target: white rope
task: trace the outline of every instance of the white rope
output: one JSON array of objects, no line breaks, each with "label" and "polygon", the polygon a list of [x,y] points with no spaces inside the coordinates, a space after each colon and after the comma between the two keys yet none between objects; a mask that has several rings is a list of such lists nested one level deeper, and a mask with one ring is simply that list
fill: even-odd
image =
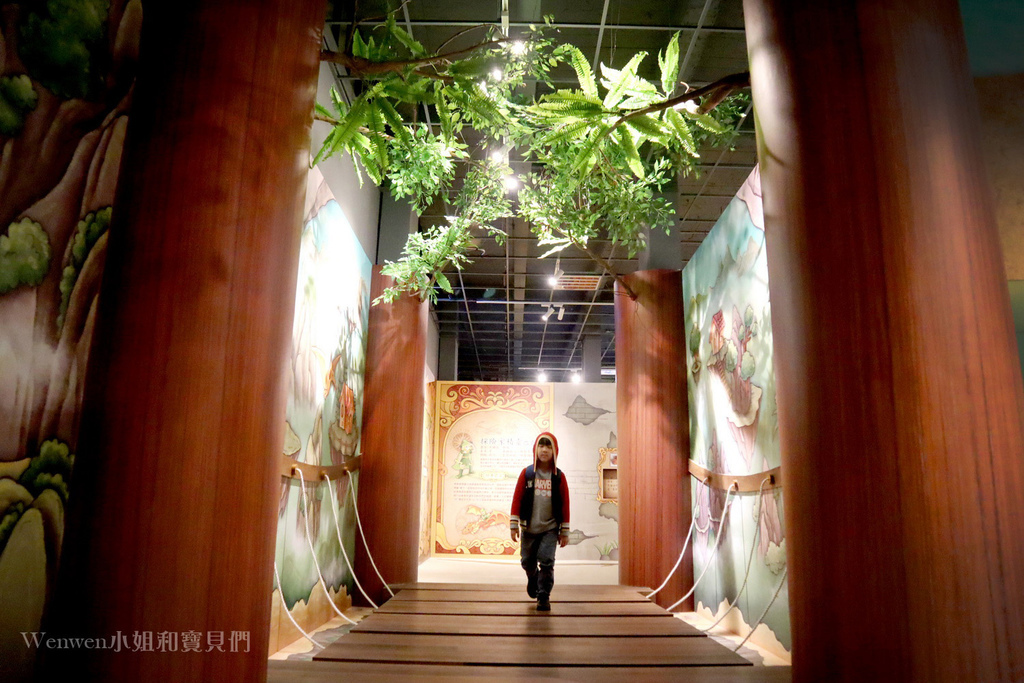
[{"label": "white rope", "polygon": [[274,565],[275,579],[277,583],[278,590],[283,610],[291,622],[300,632],[303,636],[315,646],[322,649],[324,646],[312,638],[313,637],[300,627],[292,615],[288,608],[284,598],[276,561],[275,559]]},{"label": "white rope", "polygon": [[326,597],[328,602],[336,613],[346,621],[354,626],[357,622],[346,616],[336,605],[330,595],[312,543],[309,524],[309,518],[310,508],[308,503],[304,477],[301,469],[297,467],[293,470],[298,472],[301,484],[301,492],[304,509],[303,516],[306,534],[306,538],[317,572],[320,584]]},{"label": "white rope", "polygon": [[361,538],[369,560],[376,574],[389,593],[393,597],[394,593],[379,571],[374,561],[368,545],[367,540],[362,528],[360,517],[358,512],[357,495],[357,488],[351,472],[347,472],[349,477],[349,481],[352,491],[353,505]]},{"label": "white rope", "polygon": [[713,551],[706,564],[704,569],[694,582],[690,590],[674,604],[667,608],[667,611],[671,611],[691,596],[713,563],[724,536],[723,529],[726,520],[731,509],[732,502],[730,501],[735,483],[728,489],[723,513],[719,527],[719,531]]},{"label": "white rope", "polygon": [[753,634],[757,627],[761,624],[780,593],[782,588],[786,583],[786,578],[788,574],[788,566],[784,571],[778,587],[775,592],[771,600],[766,607],[757,621],[746,636],[734,650],[734,652],[738,652],[739,650]]},{"label": "white rope", "polygon": [[[665,579],[659,587],[652,592],[646,595],[647,598],[651,598],[663,589],[668,583],[680,565],[684,557],[695,527],[696,523],[698,507],[696,505],[692,513],[692,518],[690,527],[681,551],[675,564]],[[706,485],[708,479],[706,477],[702,483]]]},{"label": "white rope", "polygon": [[[363,596],[375,610],[379,606],[374,602],[363,588],[359,582],[342,540],[340,525],[337,508],[341,506],[337,502],[336,497],[330,492],[333,490],[332,483],[328,475],[324,472],[323,476],[328,485],[328,491],[332,501],[332,510],[335,523],[338,541],[346,564],[353,578],[355,584]],[[346,487],[346,497],[345,501],[347,502],[351,487]]]},{"label": "white rope", "polygon": [[771,477],[766,477],[762,482],[759,488],[758,505],[757,525],[749,554],[744,577],[742,584],[734,599],[727,610],[715,622],[705,629],[701,629],[705,634],[717,626],[736,606],[747,585],[753,557],[754,553],[760,533],[760,523],[763,510],[763,497],[764,485],[771,481]]}]

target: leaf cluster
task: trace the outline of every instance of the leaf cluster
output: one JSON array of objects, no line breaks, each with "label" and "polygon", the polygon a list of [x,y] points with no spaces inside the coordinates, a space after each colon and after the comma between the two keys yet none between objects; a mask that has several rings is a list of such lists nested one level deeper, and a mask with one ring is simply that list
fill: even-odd
[{"label": "leaf cluster", "polygon": [[[551,19],[532,29],[527,41],[513,45],[493,27],[484,27],[480,41],[470,48],[429,53],[396,24],[392,16],[367,33],[360,29],[352,33],[350,56],[334,56],[362,78],[362,90],[349,104],[332,91],[331,109],[318,105],[317,115],[334,126],[314,162],[339,152],[348,152],[378,186],[386,181],[393,196],[406,199],[420,212],[439,199],[445,202],[447,222],[410,237],[402,257],[383,270],[397,282],[376,301],[392,301],[404,290],[435,299],[435,285],[448,293],[454,290],[442,271],[467,264],[477,234],[504,235],[494,223],[516,214],[528,220],[539,243],[549,248],[545,256],[572,246],[588,252],[587,243],[601,236],[635,254],[645,248],[647,230],[672,228],[675,208],[661,193],[677,173],[693,171],[700,147],[724,137],[739,119],[747,103],[734,98],[718,104],[709,114],[701,111],[697,100],[687,107],[677,93],[679,70],[679,33],[675,34],[658,56],[659,82],[644,79],[638,72],[648,53],[638,52],[619,70],[602,63],[599,78],[579,48],[554,41]],[[506,194],[502,183],[511,170],[504,161],[468,161],[470,169],[454,199],[449,200],[458,161],[515,148],[535,163],[514,203]],[[534,101],[525,101],[522,86],[528,79],[549,82],[551,70],[563,62],[572,68],[579,87],[558,89]],[[474,155],[461,140],[467,127],[483,135],[482,148]],[[419,106],[430,108],[439,124],[432,129],[414,120]]]}]

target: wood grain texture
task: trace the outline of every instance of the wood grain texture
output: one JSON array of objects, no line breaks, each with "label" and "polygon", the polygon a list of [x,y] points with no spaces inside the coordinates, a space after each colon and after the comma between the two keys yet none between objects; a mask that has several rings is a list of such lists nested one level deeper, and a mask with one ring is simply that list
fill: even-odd
[{"label": "wood grain texture", "polygon": [[[425,590],[439,590],[443,591],[458,590],[483,590],[494,591],[498,590],[521,593],[526,589],[523,583],[515,584],[457,583],[429,582],[391,583],[391,588],[396,591],[408,589]],[[571,584],[569,585],[556,585],[557,589],[569,592],[578,592],[612,590],[617,592],[626,591],[644,593],[649,593],[652,589],[648,587],[599,584]]]},{"label": "wood grain texture", "polygon": [[[417,298],[406,295],[394,302],[370,307],[364,397],[361,470],[358,479],[358,503],[363,529],[377,567],[387,582],[410,582],[416,580],[418,567],[419,508],[424,413],[423,390],[428,306]],[[355,567],[361,583],[374,600],[379,603],[391,596],[378,578],[358,540]],[[371,287],[371,299],[376,298],[391,284],[391,279],[380,274],[380,266],[374,266]],[[357,605],[362,599],[361,593],[356,595]]]},{"label": "wood grain texture", "polygon": [[676,683],[788,683],[792,679],[790,667],[715,666],[711,667],[651,667],[635,668],[613,667],[485,666],[442,665],[425,666],[414,664],[308,661],[270,661],[268,683],[399,683],[466,683],[472,681],[486,681],[496,683],[531,683],[550,680],[595,683],[665,683],[669,681]]},{"label": "wood grain texture", "polygon": [[289,348],[313,102],[325,9],[322,0],[246,2],[211,0],[202,3],[146,4],[141,59],[113,219],[82,413],[83,417],[59,581],[45,629],[52,635],[108,637],[116,633],[152,632],[155,647],[159,632],[200,632],[204,648],[207,632],[248,632],[250,651],[189,657],[179,652],[116,652],[83,648],[49,652],[40,680],[139,681],[157,671],[168,681],[257,681],[265,677],[284,402],[283,372]]},{"label": "wood grain texture", "polygon": [[[622,584],[658,586],[668,576],[684,544],[690,521],[689,422],[685,363],[681,361],[685,347],[682,283],[679,270],[649,270],[625,276],[630,288],[639,296],[634,302],[616,286],[616,358],[620,500],[619,539],[619,579]],[[660,605],[670,605],[685,594],[693,583],[692,552],[688,552],[670,582],[655,598]],[[679,607],[685,611],[693,607],[692,597]]]},{"label": "wood grain texture", "polygon": [[997,233],[976,134],[978,124],[957,3],[953,0],[829,3],[808,0],[744,0],[759,139],[770,277],[782,460],[787,486],[786,517],[794,675],[796,681],[1024,681],[1024,401]]},{"label": "wood grain texture", "polygon": [[[389,600],[378,608],[377,613],[404,614],[476,615],[495,615],[520,616],[537,614],[535,602],[510,602],[477,603],[455,602],[422,602]],[[659,616],[665,618],[673,618],[665,610],[652,602],[596,603],[561,602],[554,600],[551,604],[550,616]]]},{"label": "wood grain texture", "polygon": [[[453,590],[449,591],[405,589],[397,592],[389,602],[408,601],[431,602],[437,601],[448,602],[522,602],[535,603],[535,599],[530,598],[524,590],[518,592],[497,590]],[[560,587],[556,585],[552,591],[551,598],[563,602],[649,602],[646,598],[638,593],[626,591],[591,589],[581,590],[576,587]]]},{"label": "wood grain texture", "polygon": [[494,637],[482,643],[479,636],[348,633],[313,657],[317,661],[374,661],[440,664],[489,665],[519,665],[531,662],[543,663],[549,666],[749,666],[750,662],[708,638],[676,637],[649,638],[641,649],[631,639],[608,639],[549,636],[542,638],[515,636]]},{"label": "wood grain texture", "polygon": [[493,637],[501,635],[540,636],[554,635],[588,637],[633,637],[682,636],[705,637],[702,632],[680,619],[659,616],[610,617],[592,616],[552,619],[543,614],[524,616],[484,616],[417,614],[387,614],[379,613],[366,618],[350,630],[354,633],[405,633],[471,635]]}]

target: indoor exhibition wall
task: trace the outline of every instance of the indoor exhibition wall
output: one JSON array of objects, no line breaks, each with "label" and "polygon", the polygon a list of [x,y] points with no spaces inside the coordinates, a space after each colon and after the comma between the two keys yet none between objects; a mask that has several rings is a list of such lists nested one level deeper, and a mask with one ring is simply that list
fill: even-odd
[{"label": "indoor exhibition wall", "polygon": [[38,631],[46,601],[53,587],[64,528],[64,507],[74,487],[70,476],[75,457],[88,458],[90,454],[77,452],[82,391],[91,340],[134,78],[142,16],[141,2],[116,0],[109,3],[82,3],[90,12],[50,14],[51,4],[18,2],[5,4],[0,55],[0,318],[0,638],[0,661],[5,681],[28,679],[34,651],[25,647],[20,631]]},{"label": "indoor exhibition wall", "polygon": [[557,467],[564,472],[570,489],[570,545],[557,551],[559,560],[618,560],[618,508],[615,394],[613,383],[549,384],[509,383],[438,382],[434,384],[435,410],[430,529],[431,551],[434,556],[457,557],[518,556],[518,545],[510,541],[510,511],[515,482],[523,468],[533,463],[532,448],[538,432],[551,431],[559,441]]},{"label": "indoor exhibition wall", "polygon": [[[738,475],[758,474],[779,466],[780,460],[767,263],[759,171],[756,167],[682,272],[686,318],[691,460],[710,471]],[[774,596],[786,566],[781,489],[731,495],[731,510],[721,525],[727,494],[691,478],[696,521],[693,537],[694,575],[707,571],[694,593],[697,610],[720,616],[733,603],[742,584],[751,550],[753,554],[748,582],[735,611],[723,623],[745,635]],[[791,649],[786,585],[781,591],[753,640],[775,649]],[[713,555],[721,534],[721,548]]]},{"label": "indoor exhibition wall", "polygon": [[[371,265],[342,206],[334,197],[317,167],[310,172],[300,248],[295,308],[288,368],[288,399],[284,425],[284,455],[299,462],[320,466],[343,465],[360,453]],[[330,485],[307,480],[305,495],[298,479],[281,479],[276,558],[284,600],[296,621],[305,629],[313,629],[335,616],[319,580],[310,545],[315,553],[332,600],[343,609],[349,604],[353,581],[342,552],[339,535],[350,560],[354,562],[355,516],[348,477],[344,476]],[[282,613],[280,595],[274,590],[270,650],[288,644],[301,636]]]}]

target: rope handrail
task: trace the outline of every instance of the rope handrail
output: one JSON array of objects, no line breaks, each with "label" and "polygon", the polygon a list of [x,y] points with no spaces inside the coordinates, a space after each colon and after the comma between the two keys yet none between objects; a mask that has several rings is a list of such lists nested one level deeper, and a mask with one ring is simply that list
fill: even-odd
[{"label": "rope handrail", "polygon": [[320,584],[329,603],[335,612],[349,623],[355,625],[357,622],[345,615],[336,605],[331,597],[326,585],[312,541],[309,525],[309,511],[310,509],[305,488],[306,484],[302,470],[299,468],[298,472],[301,485],[301,492],[304,511],[303,517],[306,534],[307,544],[310,550],[318,576]]},{"label": "rope handrail", "polygon": [[283,610],[291,622],[304,637],[315,646],[322,649],[324,646],[317,641],[299,625],[292,615],[284,598],[276,560],[274,561],[274,568],[275,578]]},{"label": "rope handrail", "polygon": [[279,464],[281,476],[290,479],[298,479],[297,471],[302,471],[305,477],[312,481],[321,481],[325,474],[335,479],[339,479],[344,473],[360,470],[362,457],[358,455],[347,459],[342,464],[326,466],[322,465],[315,465],[296,461],[292,457],[282,454]]},{"label": "rope handrail", "polygon": [[763,510],[763,502],[764,484],[769,482],[770,478],[766,476],[759,491],[757,525],[751,544],[751,548],[746,566],[744,578],[740,588],[737,593],[735,598],[731,603],[728,609],[712,624],[701,631],[707,634],[720,623],[736,606],[747,585],[751,568],[754,551],[757,546],[757,541],[760,535],[760,523]]},{"label": "rope handrail", "polygon": [[734,650],[734,652],[738,652],[741,647],[749,640],[758,626],[762,623],[768,612],[781,592],[782,587],[786,585],[786,581],[788,574],[788,566],[783,572],[778,588],[772,598],[767,605],[761,615],[752,627],[746,636]]},{"label": "rope handrail", "polygon": [[762,479],[766,477],[770,480],[768,489],[782,486],[781,466],[759,473],[743,475],[735,475],[726,473],[714,472],[703,467],[692,460],[688,460],[688,466],[689,472],[694,478],[706,481],[708,486],[723,490],[727,490],[734,487],[737,493],[752,493],[761,490]]},{"label": "rope handrail", "polygon": [[692,519],[690,527],[682,548],[675,564],[663,582],[653,591],[645,596],[649,599],[661,591],[668,583],[680,565],[684,557],[692,536],[696,521],[697,509],[695,505],[692,515]]},{"label": "rope handrail", "polygon": [[687,593],[675,603],[666,609],[670,612],[692,595],[714,561],[716,555],[724,537],[722,530],[727,519],[732,506],[731,497],[733,492],[733,488],[729,488],[727,492],[724,511],[719,526],[719,531],[714,548],[703,570]]},{"label": "rope handrail", "polygon": [[[331,493],[331,480],[328,475],[324,474],[324,478],[328,485],[328,492],[332,500],[332,511],[335,523],[338,541],[342,551],[343,557],[357,587],[363,596],[375,610],[378,606],[367,593],[360,583],[348,555],[341,537],[340,524],[338,516],[337,509],[340,505],[337,501],[336,497]],[[347,502],[351,489],[351,481],[350,486],[346,488],[346,496],[345,501]]]},{"label": "rope handrail", "polygon": [[351,472],[348,472],[350,486],[352,491],[353,507],[355,513],[360,535],[369,560],[377,576],[393,598],[395,594],[381,574],[375,563],[362,527],[358,509],[357,496],[358,493],[355,481],[351,476]]}]

